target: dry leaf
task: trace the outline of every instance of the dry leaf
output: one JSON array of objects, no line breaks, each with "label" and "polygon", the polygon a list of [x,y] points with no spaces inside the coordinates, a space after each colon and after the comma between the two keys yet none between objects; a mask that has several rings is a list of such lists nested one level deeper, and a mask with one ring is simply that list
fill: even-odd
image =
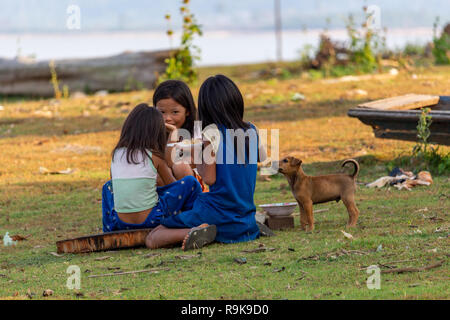
[{"label": "dry leaf", "polygon": [[12,238],[11,239],[14,241],[23,241],[28,239],[26,238],[28,238],[32,235],[24,236],[18,235],[14,235],[10,237]]},{"label": "dry leaf", "polygon": [[46,297],[53,295],[53,290],[49,289],[43,291],[43,296]]},{"label": "dry leaf", "polygon": [[61,255],[55,252],[48,252],[52,255],[58,257],[63,257],[63,255]]},{"label": "dry leaf", "polygon": [[346,231],[341,230],[342,234],[343,232],[344,237],[350,240],[353,240],[353,236],[351,234],[344,232]]},{"label": "dry leaf", "polygon": [[40,167],[39,169],[39,173],[41,174],[48,175],[57,175],[61,174],[66,175],[74,173],[78,169],[73,169],[69,168],[65,170],[57,171],[51,171],[48,169],[44,167]]},{"label": "dry leaf", "polygon": [[245,264],[247,263],[247,259],[245,258],[234,258],[234,261],[237,263],[243,265],[241,264]]}]

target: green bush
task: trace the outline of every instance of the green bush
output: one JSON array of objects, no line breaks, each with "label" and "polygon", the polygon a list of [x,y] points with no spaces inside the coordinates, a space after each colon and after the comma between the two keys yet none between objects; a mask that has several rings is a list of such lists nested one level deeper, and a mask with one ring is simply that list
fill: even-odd
[{"label": "green bush", "polygon": [[443,31],[440,37],[437,36],[436,32],[439,22],[439,17],[434,24],[434,31],[433,42],[434,46],[432,52],[435,59],[435,63],[439,65],[446,65],[450,64],[450,24],[447,25]]}]

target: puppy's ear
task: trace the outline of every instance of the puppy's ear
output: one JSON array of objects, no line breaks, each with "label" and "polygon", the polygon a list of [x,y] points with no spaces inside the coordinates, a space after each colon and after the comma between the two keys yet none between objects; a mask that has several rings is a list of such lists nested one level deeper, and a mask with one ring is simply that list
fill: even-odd
[{"label": "puppy's ear", "polygon": [[302,160],[294,158],[292,160],[292,165],[297,166],[297,167],[301,165],[302,164]]}]

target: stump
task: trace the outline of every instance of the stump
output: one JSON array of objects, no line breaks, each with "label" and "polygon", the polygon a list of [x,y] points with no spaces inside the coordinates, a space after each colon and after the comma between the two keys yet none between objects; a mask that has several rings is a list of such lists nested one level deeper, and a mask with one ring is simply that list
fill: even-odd
[{"label": "stump", "polygon": [[140,229],[138,230],[131,230],[106,233],[81,237],[79,238],[64,240],[56,242],[57,247],[57,251],[59,254],[64,253],[83,253],[103,251],[121,249],[139,247],[145,246],[145,239],[146,237],[152,229]]}]

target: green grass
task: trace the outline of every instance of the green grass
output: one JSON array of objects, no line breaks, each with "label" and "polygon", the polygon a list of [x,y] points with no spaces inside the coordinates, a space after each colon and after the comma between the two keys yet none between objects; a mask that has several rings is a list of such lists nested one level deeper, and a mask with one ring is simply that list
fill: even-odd
[{"label": "green grass", "polygon": [[[253,242],[228,245],[214,244],[199,251],[184,253],[178,248],[155,250],[158,256],[147,258],[148,249],[140,249],[91,254],[54,256],[49,253],[56,251],[54,242],[74,233],[82,234],[97,232],[101,222],[98,212],[98,195],[79,184],[71,193],[55,194],[50,190],[38,197],[21,196],[10,206],[9,223],[2,217],[2,225],[11,223],[17,227],[8,230],[13,233],[31,234],[30,239],[12,247],[2,247],[0,268],[1,296],[10,297],[16,295],[23,298],[29,288],[39,299],[44,289],[53,289],[55,299],[79,298],[84,299],[124,298],[129,299],[305,299],[322,298],[329,299],[448,298],[448,263],[437,269],[416,273],[382,275],[381,290],[369,290],[366,286],[367,275],[363,268],[375,264],[388,264],[398,266],[423,266],[445,258],[448,251],[448,231],[436,233],[436,228],[448,226],[449,188],[448,178],[439,177],[431,188],[419,188],[407,193],[385,189],[377,190],[360,187],[356,201],[362,213],[357,228],[348,230],[355,238],[348,242],[339,231],[344,229],[347,217],[343,204],[328,203],[316,207],[330,210],[316,214],[316,231],[310,234],[298,230],[298,212],[295,216],[297,229],[277,232],[275,237],[259,239]],[[260,182],[257,187],[256,204],[293,200],[282,177],[276,176],[269,182]],[[84,296],[78,298],[74,292],[66,288],[67,269],[71,264],[81,267],[81,291]],[[110,273],[116,271],[130,271],[160,267],[171,269],[157,274],[124,275],[102,278],[88,278],[89,275]],[[242,253],[243,250],[256,248],[261,243],[276,251],[259,253]],[[332,253],[343,249],[362,251],[365,255],[344,255],[334,258]],[[244,256],[248,262],[242,266],[233,260]],[[195,255],[191,260],[181,260],[176,256]],[[109,256],[107,260],[98,261],[94,259]],[[374,251],[381,244],[383,248],[381,252]],[[428,219],[434,215],[439,219]],[[38,243],[45,247],[36,247]]]},{"label": "green grass", "polygon": [[[315,209],[328,209],[315,215],[316,229],[313,233],[300,232],[298,212],[294,213],[296,229],[275,232],[277,236],[239,244],[213,244],[199,251],[184,253],[178,248],[149,251],[145,248],[89,254],[54,256],[57,240],[101,232],[101,187],[109,176],[110,153],[126,115],[119,102],[130,102],[130,108],[139,102],[151,100],[152,91],[141,91],[98,98],[90,97],[78,100],[64,100],[55,107],[48,101],[6,101],[0,124],[0,234],[30,236],[15,246],[5,247],[0,242],[0,299],[28,299],[27,292],[33,293],[33,299],[448,299],[449,285],[449,247],[450,179],[449,175],[435,176],[432,186],[399,191],[394,188],[371,189],[360,184],[355,199],[361,212],[357,227],[346,230],[347,213],[342,203],[319,204]],[[280,128],[280,156],[290,154],[302,157],[308,174],[340,172],[340,160],[356,156],[362,165],[358,182],[370,182],[387,174],[387,167],[396,156],[412,151],[413,143],[374,138],[370,128],[346,116],[347,109],[363,100],[343,98],[345,91],[356,87],[369,91],[368,100],[411,92],[450,95],[450,68],[444,67],[418,71],[418,82],[402,74],[397,79],[330,84],[300,78],[252,81],[236,78],[246,100],[246,118],[256,123],[259,128]],[[284,178],[278,174],[268,181],[258,178],[255,199],[256,205],[294,200]],[[423,267],[443,259],[444,265],[427,271],[398,274],[381,274],[381,290],[368,290],[366,267],[377,263],[383,270],[390,267]],[[81,270],[81,288],[78,293],[67,288],[67,267],[77,265]],[[88,276],[115,272],[141,270],[150,268],[169,268],[156,274],[145,273],[96,278]],[[54,170],[77,168],[75,174],[50,176],[39,174],[39,166]],[[289,98],[296,91],[306,95],[308,101],[293,103]],[[242,252],[262,245],[276,250],[257,253]],[[275,110],[260,108],[268,100],[277,106]],[[50,110],[53,114],[49,117],[35,114],[37,110]],[[54,291],[53,297],[43,298],[42,292],[48,288]],[[354,241],[346,240],[340,230],[352,233]],[[234,258],[246,258],[247,264],[238,264]],[[235,72],[228,67],[210,72]],[[150,252],[158,255],[146,257]],[[382,244],[382,251],[375,251]]]}]

